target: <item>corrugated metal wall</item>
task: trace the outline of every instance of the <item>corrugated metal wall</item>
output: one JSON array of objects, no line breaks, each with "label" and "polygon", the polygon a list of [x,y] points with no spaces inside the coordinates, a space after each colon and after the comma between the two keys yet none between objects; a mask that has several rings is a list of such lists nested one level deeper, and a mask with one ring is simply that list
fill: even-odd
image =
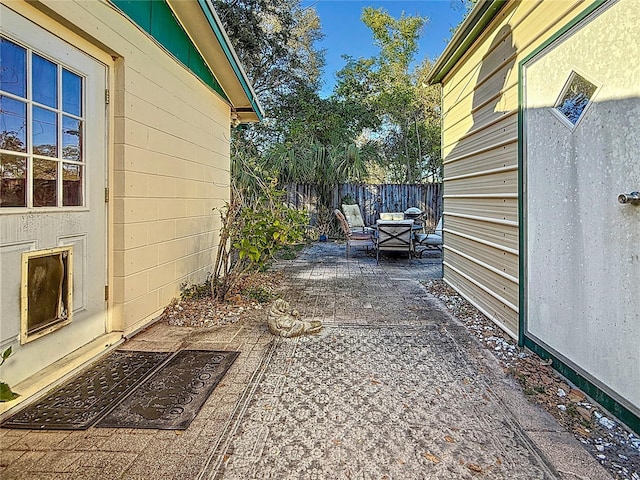
[{"label": "corrugated metal wall", "polygon": [[[373,225],[379,217],[379,212],[401,212],[410,207],[417,207],[426,213],[427,223],[435,227],[442,213],[442,184],[436,183],[428,184],[341,184],[334,189],[332,203],[333,208],[339,208],[345,198],[349,197],[360,206],[366,225]],[[308,184],[287,184],[285,188],[288,194],[288,203],[298,208],[305,208],[311,212],[315,212],[316,202],[315,193],[312,186]]]},{"label": "corrugated metal wall", "polygon": [[518,334],[518,271],[518,67],[519,62],[585,8],[588,1],[549,1],[511,2],[501,11],[443,81],[444,224],[444,280],[515,338]]}]

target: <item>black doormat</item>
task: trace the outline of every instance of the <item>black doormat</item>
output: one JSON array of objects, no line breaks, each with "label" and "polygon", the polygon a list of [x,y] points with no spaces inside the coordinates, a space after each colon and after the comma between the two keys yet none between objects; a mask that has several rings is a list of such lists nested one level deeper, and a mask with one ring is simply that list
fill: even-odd
[{"label": "black doormat", "polygon": [[125,397],[137,385],[165,360],[169,357],[170,352],[115,351],[82,373],[58,387],[39,401],[18,412],[2,423],[2,427],[26,429],[80,430],[87,429]]},{"label": "black doormat", "polygon": [[183,350],[176,354],[101,420],[97,423],[96,427],[150,428],[172,430],[186,429],[211,393],[238,356],[239,352]]}]

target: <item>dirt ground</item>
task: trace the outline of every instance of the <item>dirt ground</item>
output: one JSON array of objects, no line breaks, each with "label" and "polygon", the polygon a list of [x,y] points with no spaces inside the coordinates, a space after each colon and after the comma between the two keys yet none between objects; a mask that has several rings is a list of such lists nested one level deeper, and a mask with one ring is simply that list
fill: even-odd
[{"label": "dirt ground", "polygon": [[[515,341],[441,280],[428,280],[422,283],[427,291],[444,304],[449,312],[497,358],[506,373],[517,379],[528,399],[539,404],[549,412],[584,445],[587,450],[617,479],[640,480],[640,438],[624,427],[611,415],[560,376],[550,365],[532,352],[520,348]],[[264,317],[266,308],[278,296],[277,291],[282,279],[282,274],[265,272],[251,275],[230,295],[227,303],[212,302],[206,285],[184,285],[182,298],[171,303],[164,312],[161,320],[173,325],[205,328],[237,322],[241,319]]]}]

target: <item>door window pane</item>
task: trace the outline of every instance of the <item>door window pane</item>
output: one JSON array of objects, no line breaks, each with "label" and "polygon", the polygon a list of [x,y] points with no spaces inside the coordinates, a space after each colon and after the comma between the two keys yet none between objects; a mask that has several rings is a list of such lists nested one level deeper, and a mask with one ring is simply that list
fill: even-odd
[{"label": "door window pane", "polygon": [[70,117],[64,116],[63,117],[62,148],[62,157],[67,160],[82,161],[82,121]]},{"label": "door window pane", "polygon": [[78,116],[82,116],[82,81],[81,77],[63,68],[62,77],[62,93],[63,111]]},{"label": "door window pane", "polygon": [[0,90],[22,97],[26,97],[26,49],[25,49],[6,39],[0,37]]},{"label": "door window pane", "polygon": [[57,157],[57,116],[55,112],[34,106],[33,109],[33,153],[38,155]]},{"label": "door window pane", "polygon": [[54,161],[34,159],[33,164],[33,203],[34,207],[57,206],[57,167],[58,163]]},{"label": "door window pane", "polygon": [[0,148],[18,152],[26,152],[26,103],[4,96],[0,96]]},{"label": "door window pane", "polygon": [[27,158],[4,154],[0,154],[0,207],[26,207],[26,188]]},{"label": "door window pane", "polygon": [[32,80],[33,100],[37,102],[53,108],[57,108],[57,66],[52,62],[34,53],[32,59]]},{"label": "door window pane", "polygon": [[82,193],[82,168],[80,165],[63,163],[63,206],[82,206],[83,202]]}]

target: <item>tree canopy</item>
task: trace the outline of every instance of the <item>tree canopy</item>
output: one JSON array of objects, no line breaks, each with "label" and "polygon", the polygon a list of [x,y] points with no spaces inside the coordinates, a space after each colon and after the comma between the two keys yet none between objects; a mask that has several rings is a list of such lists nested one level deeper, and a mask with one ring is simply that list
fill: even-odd
[{"label": "tree canopy", "polygon": [[335,93],[339,99],[357,98],[379,117],[378,128],[366,132],[370,140],[376,142],[379,148],[378,167],[382,181],[413,183],[439,179],[441,166],[439,143],[440,143],[438,112],[438,87],[428,86],[425,81],[431,67],[428,58],[413,68],[421,30],[428,20],[424,17],[403,15],[397,20],[381,8],[365,7],[361,19],[372,31],[374,43],[380,49],[376,57],[355,59],[346,56],[347,65],[339,72]]},{"label": "tree canopy", "polygon": [[369,58],[344,57],[347,65],[337,74],[338,82],[328,99],[319,96],[325,53],[316,48],[316,42],[322,38],[320,19],[313,7],[302,8],[300,0],[214,0],[214,5],[265,110],[265,121],[233,132],[232,144],[233,177],[240,188],[250,189],[256,176],[276,178],[283,182],[308,182],[318,186],[325,183],[350,181],[413,182],[437,181],[441,177],[439,99],[437,87],[426,86],[425,79],[432,64],[428,59],[416,63],[419,35],[428,18],[403,15],[397,20],[382,9],[364,8],[361,19],[370,30],[378,54]]}]

